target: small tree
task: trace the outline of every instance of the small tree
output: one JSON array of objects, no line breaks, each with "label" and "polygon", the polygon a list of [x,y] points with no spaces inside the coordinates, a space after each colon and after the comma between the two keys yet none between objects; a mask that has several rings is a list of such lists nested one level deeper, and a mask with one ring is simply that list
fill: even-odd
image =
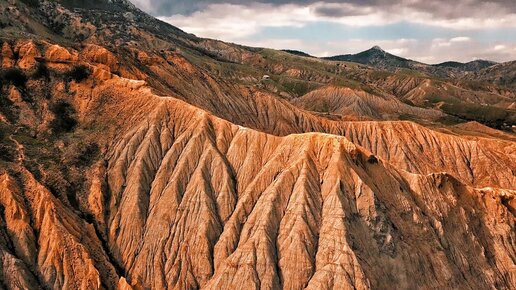
[{"label": "small tree", "polygon": [[2,78],[5,82],[10,83],[17,87],[24,87],[27,81],[27,77],[23,71],[17,68],[9,68],[2,73]]},{"label": "small tree", "polygon": [[376,156],[374,155],[370,155],[367,160],[368,163],[373,164],[377,164],[378,162],[378,160]]},{"label": "small tree", "polygon": [[76,82],[80,82],[86,79],[90,76],[91,73],[89,69],[84,65],[76,65],[78,66],[74,66],[71,70],[66,73],[66,76],[76,81]]},{"label": "small tree", "polygon": [[31,7],[32,7],[36,8],[40,6],[40,4],[38,0],[21,0],[22,2]]},{"label": "small tree", "polygon": [[38,79],[44,78],[47,79],[50,77],[50,73],[47,66],[44,62],[39,62],[37,66],[35,71],[32,76],[33,78]]},{"label": "small tree", "polygon": [[78,122],[75,118],[75,110],[70,104],[63,100],[59,101],[50,108],[55,118],[51,121],[50,126],[52,130],[55,134],[66,132],[70,132],[77,126]]},{"label": "small tree", "polygon": [[13,162],[16,158],[17,153],[14,144],[10,141],[8,137],[9,133],[7,127],[0,124],[0,160],[6,161],[9,162]]}]

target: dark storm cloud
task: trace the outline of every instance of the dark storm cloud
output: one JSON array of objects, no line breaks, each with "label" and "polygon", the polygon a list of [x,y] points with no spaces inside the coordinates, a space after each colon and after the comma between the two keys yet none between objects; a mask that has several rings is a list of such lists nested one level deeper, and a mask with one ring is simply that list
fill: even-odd
[{"label": "dark storm cloud", "polygon": [[446,19],[450,20],[459,18],[484,16],[493,16],[491,15],[485,15],[493,12],[500,15],[516,13],[516,0],[494,0],[490,1],[476,0],[457,0],[453,1],[445,0],[428,0],[406,1],[384,0],[372,0],[358,1],[338,1],[339,4],[345,3],[350,4],[349,8],[337,5],[331,1],[318,1],[324,3],[316,8],[316,13],[321,16],[331,17],[335,18],[356,15],[361,12],[360,8],[370,8],[369,12],[379,11],[377,10],[387,11],[393,15],[403,13],[405,8],[410,8],[411,10],[429,14],[441,19]]},{"label": "dark storm cloud", "polygon": [[325,4],[320,6],[315,7],[315,11],[314,11],[316,15],[325,17],[336,18],[352,16],[364,15],[371,11],[370,9],[366,9],[358,6],[353,5],[331,4]]},{"label": "dark storm cloud", "polygon": [[[442,19],[452,19],[473,16],[477,16],[495,10],[502,14],[516,13],[516,0],[493,0],[489,1],[479,0],[422,0],[412,1],[404,0],[400,1],[390,0],[346,0],[342,1],[334,0],[322,0],[318,1],[308,0],[258,0],[254,1],[242,0],[132,0],[136,5],[141,7],[156,16],[167,16],[179,14],[184,15],[189,15],[197,11],[202,10],[211,4],[221,4],[225,3],[229,4],[248,5],[253,2],[257,3],[268,4],[275,6],[279,5],[288,4],[302,5],[316,3],[320,3],[325,4],[317,7],[316,15],[329,17],[343,17],[355,15],[360,15],[366,13],[359,8],[380,9],[385,10],[395,13],[400,11],[404,8],[409,8],[434,15]],[[350,4],[341,7],[337,4]]]},{"label": "dark storm cloud", "polygon": [[135,4],[141,7],[147,5],[150,13],[156,16],[168,16],[176,14],[187,15],[199,11],[212,4],[229,4],[246,5],[254,2],[274,5],[291,4],[295,4],[302,5],[316,2],[318,1],[304,0],[299,1],[285,0],[261,0],[255,1],[233,0],[130,0]]}]

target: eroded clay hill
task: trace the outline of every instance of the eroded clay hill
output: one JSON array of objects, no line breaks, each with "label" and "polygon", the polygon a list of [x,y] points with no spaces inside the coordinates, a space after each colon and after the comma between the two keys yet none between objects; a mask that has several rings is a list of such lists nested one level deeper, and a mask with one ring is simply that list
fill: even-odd
[{"label": "eroded clay hill", "polygon": [[[289,101],[268,89],[230,80],[243,77],[235,67],[216,73],[202,66],[224,67],[207,56],[187,57],[181,51],[157,52],[131,47],[117,50],[102,46],[99,41],[75,46],[50,40],[19,37],[2,42],[2,72],[0,128],[0,289],[346,289],[512,289],[516,282],[516,144],[511,134],[483,128],[480,136],[474,123],[460,127],[431,129],[409,121],[342,121],[311,113],[306,106],[313,100],[327,104],[333,113],[365,119],[398,119],[400,111],[427,121],[441,117],[443,112],[406,105],[389,93],[368,94],[359,88],[324,87]],[[261,63],[260,56],[221,43],[206,41],[196,45],[219,50],[234,61],[244,56],[243,63]],[[382,83],[404,95],[414,93],[425,84],[416,79],[390,80]],[[325,75],[278,64],[273,69],[315,81],[324,81]],[[46,0],[45,13],[56,12]],[[72,22],[76,12],[65,11]],[[79,21],[81,29],[94,29]],[[67,28],[65,34],[79,31]],[[32,29],[40,27],[31,21]]]},{"label": "eroded clay hill", "polygon": [[[307,288],[389,288],[391,284],[405,289],[423,285],[430,287],[456,287],[466,281],[473,287],[485,287],[491,283],[507,288],[514,277],[501,274],[513,266],[514,244],[505,242],[513,233],[513,215],[501,200],[512,200],[514,192],[509,190],[475,189],[465,186],[447,173],[417,175],[397,170],[341,137],[316,133],[276,137],[229,124],[174,100],[155,100],[159,103],[151,116],[119,139],[113,147],[107,174],[112,195],[109,205],[108,236],[113,253],[127,271],[129,280],[156,288],[200,287],[208,289],[233,288],[294,289]],[[481,252],[466,250],[459,246],[464,236]],[[490,251],[504,254],[491,260],[486,257]],[[484,270],[464,270],[473,265],[484,265]],[[495,235],[501,235],[499,243],[491,244]]]},{"label": "eroded clay hill", "polygon": [[[186,289],[303,289],[473,288],[510,289],[514,282],[515,236],[514,227],[514,143],[500,140],[470,139],[436,132],[410,122],[333,122],[310,115],[306,124],[337,135],[314,132],[278,137],[233,124],[170,96],[156,97],[144,83],[112,75],[106,67],[92,64],[93,75],[85,81],[68,83],[68,93],[81,123],[103,128],[98,140],[104,149],[102,159],[88,170],[89,188],[77,194],[77,207],[72,207],[48,190],[20,165],[13,165],[1,176],[2,232],[2,281],[5,288],[126,289],[154,288]],[[60,46],[49,46],[45,53],[49,66],[53,68],[52,51],[68,51]],[[63,81],[56,81],[55,93],[64,90]],[[285,112],[301,119],[296,110]]]},{"label": "eroded clay hill", "polygon": [[422,118],[433,119],[441,118],[445,115],[438,111],[410,106],[400,101],[392,95],[386,94],[382,96],[368,93],[364,91],[355,90],[343,87],[333,87],[328,87],[312,91],[302,97],[295,99],[292,103],[306,110],[317,112],[337,115],[342,118],[373,120],[386,120],[399,119],[405,116],[418,116]]}]

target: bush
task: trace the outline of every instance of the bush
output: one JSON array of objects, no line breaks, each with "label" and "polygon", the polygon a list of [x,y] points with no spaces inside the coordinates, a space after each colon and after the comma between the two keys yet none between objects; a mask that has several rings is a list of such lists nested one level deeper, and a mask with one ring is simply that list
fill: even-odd
[{"label": "bush", "polygon": [[18,109],[13,102],[9,99],[7,95],[0,92],[0,113],[4,115],[10,122],[15,122],[18,118],[19,114]]},{"label": "bush", "polygon": [[39,79],[43,78],[45,79],[49,79],[50,75],[50,73],[46,64],[42,62],[39,62],[35,71],[32,76],[35,79]]},{"label": "bush", "polygon": [[2,125],[4,124],[0,125],[0,142],[4,141],[5,138],[6,140],[8,135],[7,128],[3,126]]},{"label": "bush", "polygon": [[370,155],[367,160],[368,163],[373,164],[377,164],[378,162],[378,160],[376,156],[374,155]]},{"label": "bush", "polygon": [[51,110],[54,115],[54,119],[51,121],[50,126],[52,130],[55,134],[66,132],[71,132],[77,126],[78,122],[75,117],[75,110],[70,104],[62,100],[51,106]]},{"label": "bush", "polygon": [[2,75],[2,79],[6,82],[10,83],[17,87],[24,87],[27,81],[27,77],[23,71],[17,68],[12,68],[5,70]]},{"label": "bush", "polygon": [[50,190],[52,194],[58,198],[62,198],[65,197],[69,189],[70,185],[62,171],[58,168],[48,168],[45,175],[44,174],[43,182]]},{"label": "bush", "polygon": [[91,73],[89,69],[84,65],[76,65],[78,66],[74,66],[70,71],[69,70],[66,74],[67,77],[76,81],[76,82],[80,82],[88,78]]},{"label": "bush", "polygon": [[68,150],[64,154],[63,163],[69,165],[80,167],[90,166],[96,159],[100,152],[100,148],[96,143],[92,142],[87,143],[81,142],[68,147]]},{"label": "bush", "polygon": [[40,6],[39,0],[20,0],[27,5],[27,6],[36,8]]},{"label": "bush", "polygon": [[12,141],[10,141],[8,137],[9,133],[9,129],[7,126],[3,126],[3,124],[0,124],[0,160],[11,162],[15,161],[15,160],[17,156],[17,152],[15,146]]},{"label": "bush", "polygon": [[6,161],[9,162],[13,162],[16,160],[17,156],[17,152],[15,148],[10,144],[4,143],[0,143],[0,160]]}]

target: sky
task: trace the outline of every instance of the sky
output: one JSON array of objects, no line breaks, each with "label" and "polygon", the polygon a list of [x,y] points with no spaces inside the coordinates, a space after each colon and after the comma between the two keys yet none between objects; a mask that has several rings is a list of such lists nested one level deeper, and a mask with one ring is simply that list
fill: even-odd
[{"label": "sky", "polygon": [[197,36],[222,40],[249,46],[299,50],[319,57],[360,52],[376,45],[393,54],[427,63],[438,63],[451,60],[465,62],[477,59],[485,59],[500,62],[516,60],[516,0],[404,0],[400,1],[388,0],[322,0],[318,1],[304,0],[259,0],[253,1],[231,0],[130,0],[139,8],[160,19]]}]

